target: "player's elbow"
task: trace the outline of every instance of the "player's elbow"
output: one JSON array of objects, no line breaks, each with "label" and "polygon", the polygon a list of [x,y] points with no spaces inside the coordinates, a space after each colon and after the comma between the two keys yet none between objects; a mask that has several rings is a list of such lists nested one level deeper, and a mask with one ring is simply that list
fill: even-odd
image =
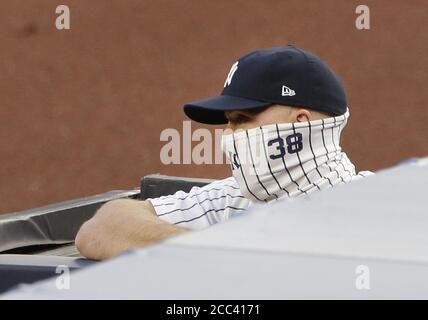
[{"label": "player's elbow", "polygon": [[92,259],[99,260],[99,247],[97,250],[96,245],[98,242],[95,228],[94,227],[93,221],[89,220],[82,225],[77,234],[75,238],[75,243],[76,247],[82,256]]},{"label": "player's elbow", "polygon": [[90,249],[90,240],[89,234],[85,227],[84,223],[79,230],[76,236],[74,241],[76,247],[82,256],[89,257]]},{"label": "player's elbow", "polygon": [[112,209],[118,204],[114,201],[104,204],[97,212],[94,217],[84,223],[80,228],[75,238],[75,244],[79,252],[84,256],[91,259],[100,260],[106,257],[105,250],[110,247],[107,242],[109,242],[109,228],[108,224],[112,221],[111,216],[116,211]]}]

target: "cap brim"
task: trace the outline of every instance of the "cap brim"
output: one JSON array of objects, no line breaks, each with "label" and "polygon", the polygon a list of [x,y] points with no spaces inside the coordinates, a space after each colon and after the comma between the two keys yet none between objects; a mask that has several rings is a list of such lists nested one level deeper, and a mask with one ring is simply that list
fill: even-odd
[{"label": "cap brim", "polygon": [[198,122],[208,124],[225,124],[229,121],[225,118],[224,111],[229,111],[249,109],[273,105],[271,104],[273,103],[264,101],[254,100],[233,96],[222,95],[213,97],[202,100],[189,103],[183,106],[186,115],[191,119]]}]

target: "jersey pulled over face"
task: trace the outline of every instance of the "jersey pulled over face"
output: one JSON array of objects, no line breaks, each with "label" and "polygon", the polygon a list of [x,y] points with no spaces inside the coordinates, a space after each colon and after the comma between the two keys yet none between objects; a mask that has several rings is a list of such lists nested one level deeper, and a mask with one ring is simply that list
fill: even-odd
[{"label": "jersey pulled over face", "polygon": [[349,116],[349,110],[344,115],[312,121],[289,123],[277,123],[244,130],[237,130],[222,137],[222,148],[229,160],[233,175],[241,189],[242,194],[252,201],[266,202],[280,198],[284,196],[294,197],[351,180],[356,175],[355,168],[340,147],[340,136]]}]

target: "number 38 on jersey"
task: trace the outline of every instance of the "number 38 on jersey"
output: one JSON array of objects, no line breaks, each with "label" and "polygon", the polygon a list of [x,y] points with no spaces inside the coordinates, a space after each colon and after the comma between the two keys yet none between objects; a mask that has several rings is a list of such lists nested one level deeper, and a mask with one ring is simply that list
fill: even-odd
[{"label": "number 38 on jersey", "polygon": [[293,154],[299,152],[303,149],[303,141],[301,133],[296,133],[286,137],[285,142],[283,138],[279,137],[268,141],[269,153],[269,157],[273,160],[284,157],[286,153]]},{"label": "number 38 on jersey", "polygon": [[[302,151],[303,147],[303,139],[301,133],[297,133],[286,136],[285,140],[280,137],[272,139],[267,142],[268,147],[266,152],[268,157],[273,160],[283,158],[287,154],[293,154]],[[240,158],[237,154],[229,151],[229,160],[232,170],[238,169],[241,167]]]}]

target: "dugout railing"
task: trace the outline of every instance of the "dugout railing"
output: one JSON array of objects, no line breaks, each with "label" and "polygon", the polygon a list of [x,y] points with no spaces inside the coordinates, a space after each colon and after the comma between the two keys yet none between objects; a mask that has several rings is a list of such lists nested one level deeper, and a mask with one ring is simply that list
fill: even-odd
[{"label": "dugout railing", "polygon": [[125,198],[142,200],[172,194],[179,190],[188,191],[195,186],[203,186],[213,181],[206,179],[177,177],[154,174],[143,177],[140,182],[140,187],[132,190],[115,190],[96,195],[48,205],[43,207],[12,213],[0,215],[0,293],[22,283],[30,283],[57,275],[57,266],[67,266],[72,271],[96,263],[81,257],[73,242],[76,235],[81,225],[93,216],[98,208],[103,204],[112,200]]}]

